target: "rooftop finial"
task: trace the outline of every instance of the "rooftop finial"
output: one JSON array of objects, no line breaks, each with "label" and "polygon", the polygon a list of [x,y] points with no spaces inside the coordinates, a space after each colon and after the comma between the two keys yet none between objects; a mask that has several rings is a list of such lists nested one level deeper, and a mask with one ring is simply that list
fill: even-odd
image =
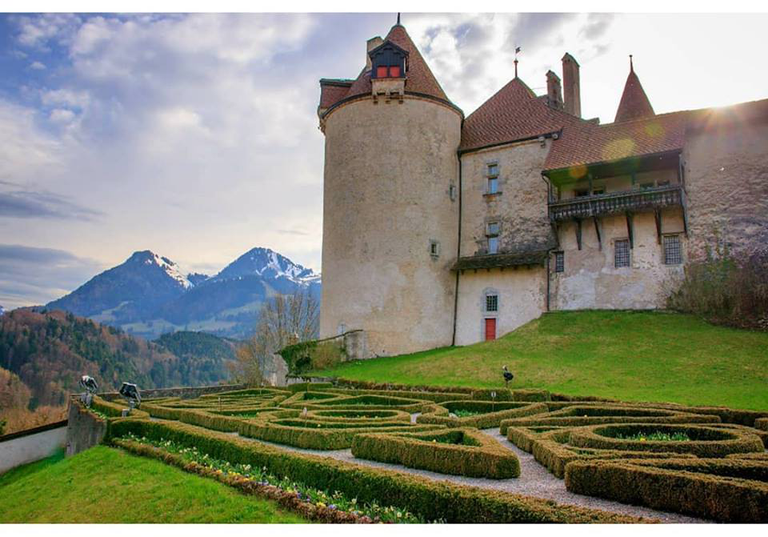
[{"label": "rooftop finial", "polygon": [[517,56],[519,52],[520,54],[521,48],[520,46],[516,46],[515,49],[514,70],[515,68],[515,78],[518,78],[518,61]]},{"label": "rooftop finial", "polygon": [[399,11],[397,14],[397,24],[398,26],[401,25],[401,14]]},{"label": "rooftop finial", "polygon": [[631,54],[629,55],[630,63],[630,71],[633,72],[633,55]]}]

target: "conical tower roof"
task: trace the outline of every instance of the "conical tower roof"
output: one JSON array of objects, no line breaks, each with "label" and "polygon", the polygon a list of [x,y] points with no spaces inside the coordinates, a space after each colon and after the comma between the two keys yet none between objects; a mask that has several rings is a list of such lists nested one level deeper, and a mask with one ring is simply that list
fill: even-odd
[{"label": "conical tower roof", "polygon": [[621,122],[650,117],[654,116],[655,113],[638,77],[634,71],[632,61],[630,55],[630,72],[627,79],[614,122]]},{"label": "conical tower roof", "polygon": [[[404,26],[397,24],[391,28],[383,42],[391,42],[405,50],[408,54],[408,59],[405,88],[406,93],[413,93],[435,98],[450,103],[450,101],[427,64],[420,52],[408,34]],[[345,98],[349,98],[357,95],[368,94],[372,91],[371,82],[371,74],[369,70],[364,69],[352,85]]]}]

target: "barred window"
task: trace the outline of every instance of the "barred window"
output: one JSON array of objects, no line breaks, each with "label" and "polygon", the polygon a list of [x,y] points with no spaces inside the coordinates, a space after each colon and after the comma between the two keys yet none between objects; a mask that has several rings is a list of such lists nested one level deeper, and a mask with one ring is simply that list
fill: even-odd
[{"label": "barred window", "polygon": [[664,259],[664,263],[668,265],[676,265],[682,263],[682,253],[680,237],[679,235],[663,235]]},{"label": "barred window", "polygon": [[486,300],[486,312],[498,312],[498,295],[494,294],[489,294],[485,296]]},{"label": "barred window", "polygon": [[560,273],[564,272],[564,252],[560,251],[561,252],[555,252],[555,271],[556,273]]},{"label": "barred window", "polygon": [[619,240],[616,240],[614,244],[615,254],[615,268],[630,267],[630,247],[628,239],[623,239]]}]

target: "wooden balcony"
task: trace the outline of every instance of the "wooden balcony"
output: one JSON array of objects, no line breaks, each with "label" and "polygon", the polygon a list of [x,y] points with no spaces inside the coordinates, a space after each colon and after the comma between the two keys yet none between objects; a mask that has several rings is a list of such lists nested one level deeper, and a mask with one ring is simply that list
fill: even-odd
[{"label": "wooden balcony", "polygon": [[674,206],[684,207],[684,192],[681,185],[677,184],[648,189],[617,192],[606,194],[573,198],[565,200],[553,201],[549,203],[549,216],[551,221],[556,222],[575,219],[583,219],[600,216],[649,211]]}]

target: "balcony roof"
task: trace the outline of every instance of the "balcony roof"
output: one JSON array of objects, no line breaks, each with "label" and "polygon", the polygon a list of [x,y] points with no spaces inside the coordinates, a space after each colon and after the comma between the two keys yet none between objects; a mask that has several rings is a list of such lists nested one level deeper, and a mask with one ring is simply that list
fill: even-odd
[{"label": "balcony roof", "polygon": [[537,250],[534,251],[505,254],[481,255],[462,257],[453,265],[452,270],[485,269],[520,266],[539,265],[543,265],[546,261],[548,254],[548,250]]}]

